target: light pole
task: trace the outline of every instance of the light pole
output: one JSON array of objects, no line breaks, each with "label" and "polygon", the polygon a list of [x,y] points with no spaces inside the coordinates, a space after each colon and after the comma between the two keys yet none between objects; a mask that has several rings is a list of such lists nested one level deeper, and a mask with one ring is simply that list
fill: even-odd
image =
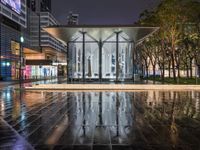
[{"label": "light pole", "polygon": [[20,54],[19,55],[20,59],[19,62],[20,60],[19,74],[19,81],[20,87],[21,89],[23,79],[22,72],[22,60],[23,62],[22,58],[23,60],[22,54],[23,56],[23,45],[22,45],[24,42],[24,38],[22,35],[20,38]]}]

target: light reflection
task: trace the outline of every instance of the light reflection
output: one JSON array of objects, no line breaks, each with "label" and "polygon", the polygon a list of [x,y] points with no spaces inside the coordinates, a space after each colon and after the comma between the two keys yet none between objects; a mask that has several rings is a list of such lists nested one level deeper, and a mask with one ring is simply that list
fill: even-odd
[{"label": "light reflection", "polygon": [[21,114],[21,105],[19,101],[19,100],[20,99],[16,100],[12,103],[14,104],[12,112],[12,116],[13,120],[16,120]]},{"label": "light reflection", "polygon": [[6,98],[9,99],[11,98],[10,92],[7,92],[6,94]]},{"label": "light reflection", "polygon": [[[95,129],[95,126],[108,126],[118,139],[121,144],[125,134],[132,135],[136,140],[138,137],[138,130],[146,138],[150,140],[152,139],[146,135],[152,131],[154,137],[160,140],[160,136],[168,140],[171,144],[175,145],[179,144],[181,132],[185,132],[179,129],[181,125],[188,126],[192,123],[186,119],[192,119],[194,118],[199,119],[200,115],[200,100],[199,98],[200,92],[196,91],[183,91],[179,92],[173,91],[153,91],[105,92],[99,92],[95,91],[91,92],[45,92],[37,91],[33,92],[23,92],[20,98],[19,92],[13,93],[12,110],[12,119],[20,122],[20,126],[24,128],[35,120],[35,112],[39,117],[38,122],[39,126],[43,126],[42,131],[45,133],[50,131],[47,129],[55,129],[49,135],[56,135],[56,142],[61,135],[58,132],[61,126],[63,132],[68,129],[62,125],[63,120],[58,123],[62,124],[56,124],[62,115],[66,114],[70,128],[74,135],[79,132],[78,138],[83,142],[84,137],[89,137],[92,132],[88,125]],[[0,101],[1,113],[6,113],[3,111],[8,110],[9,103],[5,98]],[[33,115],[32,119],[27,119],[27,113],[29,116]],[[34,110],[34,113],[28,114],[28,111]],[[155,134],[155,130],[160,134]],[[53,128],[57,125],[58,128]],[[158,126],[162,129],[157,129]],[[31,131],[27,131],[27,133]]]},{"label": "light reflection", "polygon": [[33,150],[33,147],[20,137],[17,137],[15,143],[13,143],[12,150],[25,150],[30,149],[28,150]]},{"label": "light reflection", "polygon": [[200,113],[200,93],[195,93],[197,94],[196,97],[195,108],[195,112],[196,112],[194,116],[194,118],[198,118]]},{"label": "light reflection", "polygon": [[5,115],[5,104],[3,100],[0,100],[0,104],[1,116],[4,117]]},{"label": "light reflection", "polygon": [[51,145],[56,144],[59,139],[64,133],[64,132],[68,126],[69,124],[68,117],[66,116],[61,123],[57,125],[55,129],[54,129],[52,133],[49,137],[45,142],[46,144]]},{"label": "light reflection", "polygon": [[21,120],[24,120],[25,118],[25,114],[22,110],[21,116]]}]

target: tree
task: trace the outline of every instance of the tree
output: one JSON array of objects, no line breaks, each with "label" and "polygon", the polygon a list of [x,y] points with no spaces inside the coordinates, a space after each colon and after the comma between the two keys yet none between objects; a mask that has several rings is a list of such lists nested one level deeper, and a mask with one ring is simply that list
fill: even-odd
[{"label": "tree", "polygon": [[143,71],[143,77],[145,74],[147,79],[149,76],[149,69],[150,61],[148,57],[149,56],[148,52],[149,53],[147,49],[145,48],[143,44],[141,45],[140,46],[141,51],[142,65],[143,65],[145,69],[144,70],[146,71]]},{"label": "tree", "polygon": [[[172,65],[173,75],[174,81],[177,82],[177,72],[180,79],[180,69],[182,69],[185,63],[188,73],[188,68],[190,68],[190,73],[192,77],[192,62],[195,56],[198,58],[195,58],[196,62],[199,60],[200,53],[195,46],[199,45],[199,38],[187,38],[186,33],[189,31],[185,30],[185,26],[191,27],[191,23],[194,24],[197,32],[196,33],[200,34],[200,2],[192,0],[163,0],[160,4],[156,9],[150,11],[146,10],[142,13],[138,22],[139,24],[149,26],[159,26],[160,28],[159,33],[154,34],[153,38],[157,41],[152,43],[152,47],[156,48],[158,51],[157,55],[159,55],[157,59],[162,73],[162,78],[164,78],[164,72],[165,64],[168,59],[168,64],[169,73]],[[189,65],[191,67],[188,67],[188,63]],[[151,54],[154,55],[154,53]],[[200,61],[199,64],[200,67]]]}]

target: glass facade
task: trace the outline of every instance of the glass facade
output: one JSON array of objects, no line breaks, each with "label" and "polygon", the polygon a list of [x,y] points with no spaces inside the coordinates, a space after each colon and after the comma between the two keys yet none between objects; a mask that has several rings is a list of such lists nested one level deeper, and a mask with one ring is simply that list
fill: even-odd
[{"label": "glass facade", "polygon": [[42,78],[57,77],[58,67],[56,66],[47,65],[43,66],[33,65],[26,65],[25,69],[24,70],[24,77],[22,78],[27,79],[38,79]]},{"label": "glass facade", "polygon": [[0,27],[0,43],[1,47],[0,56],[1,54],[0,61],[0,76],[5,80],[12,80],[19,79],[19,57],[20,45],[19,38],[20,40],[20,35],[19,31],[17,31],[5,25],[1,24]]},{"label": "glass facade", "polygon": [[129,39],[128,35],[122,32],[116,32],[111,35],[105,40],[97,40],[85,32],[79,32],[72,36],[71,40],[68,43],[68,78],[71,79],[86,80],[90,79],[101,80],[101,79],[117,81],[123,81],[127,79],[132,79],[134,74],[133,70],[133,64],[134,42]]}]

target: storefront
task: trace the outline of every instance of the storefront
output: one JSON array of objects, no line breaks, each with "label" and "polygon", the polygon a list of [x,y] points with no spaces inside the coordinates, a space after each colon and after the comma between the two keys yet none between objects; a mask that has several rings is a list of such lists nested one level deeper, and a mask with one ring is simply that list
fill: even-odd
[{"label": "storefront", "polygon": [[25,69],[23,75],[24,73],[24,79],[35,79],[46,78],[57,77],[58,73],[57,72],[58,68],[57,70],[57,66],[46,65],[40,66],[42,65],[26,65]]},{"label": "storefront", "polygon": [[147,37],[154,33],[159,28],[153,27],[136,27],[131,25],[125,26],[109,26],[101,25],[97,26],[78,25],[74,26],[62,26],[48,27],[43,29],[53,36],[58,39],[66,42],[68,46],[67,55],[67,76],[69,80],[73,79],[80,80],[92,80],[90,79],[99,80],[104,80],[121,81],[133,79],[135,75],[139,74],[141,68],[140,57],[140,52],[136,48],[137,44],[144,40]]},{"label": "storefront", "polygon": [[[18,80],[20,77],[19,73],[20,75],[20,43],[16,41],[12,40],[11,43],[11,49],[10,62],[7,62],[6,66],[9,67],[10,67],[11,71],[11,79],[14,80]],[[24,66],[24,62],[22,62],[22,69]]]},{"label": "storefront", "polygon": [[67,63],[52,63],[53,66],[57,67],[57,76],[61,76],[62,77],[67,75]]}]

